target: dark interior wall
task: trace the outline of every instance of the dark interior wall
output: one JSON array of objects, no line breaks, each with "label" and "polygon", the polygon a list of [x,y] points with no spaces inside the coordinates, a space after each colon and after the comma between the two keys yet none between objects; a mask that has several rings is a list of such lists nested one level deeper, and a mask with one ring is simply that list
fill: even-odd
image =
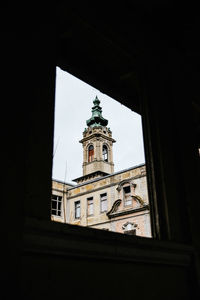
[{"label": "dark interior wall", "polygon": [[146,296],[158,299],[162,296],[163,299],[193,299],[196,294],[196,280],[194,274],[193,265],[190,246],[157,242],[150,239],[137,238],[136,240],[119,234],[81,227],[77,229],[69,225],[63,227],[60,223],[55,224],[33,220],[29,220],[26,225],[24,254],[22,260],[22,270],[21,283],[24,298],[37,299],[41,299],[45,296],[52,299],[57,296],[83,297],[99,299],[111,299],[123,297],[123,299],[129,299],[133,294],[144,299]]},{"label": "dark interior wall", "polygon": [[[2,213],[2,256],[4,263],[1,270],[3,275],[2,295],[5,291],[8,299],[13,291],[24,299],[53,298],[57,295],[67,296],[75,290],[77,298],[87,294],[88,298],[94,297],[101,299],[99,291],[106,297],[127,299],[133,295],[141,298],[168,299],[191,299],[198,288],[199,220],[199,193],[198,189],[199,169],[199,159],[196,147],[196,129],[192,117],[192,102],[198,107],[199,93],[198,89],[199,75],[196,67],[199,63],[199,50],[195,42],[198,31],[194,12],[185,10],[189,26],[183,25],[183,14],[179,20],[178,27],[166,26],[161,29],[162,18],[154,19],[158,12],[146,5],[137,10],[125,10],[124,17],[119,20],[120,10],[111,16],[94,13],[64,6],[55,13],[55,7],[43,10],[38,6],[24,14],[20,9],[13,10],[9,8],[3,25],[1,65],[3,105],[1,117],[3,146],[1,167],[3,176]],[[107,233],[98,237],[98,233],[90,229],[85,230],[65,225],[57,225],[50,222],[50,206],[54,111],[55,69],[56,64],[103,91],[122,103],[143,114],[144,132],[151,198],[154,218],[154,229],[158,241],[136,238],[127,244],[123,237],[112,236]],[[87,289],[89,279],[91,279],[92,290]],[[176,22],[173,14],[171,14],[174,26]],[[77,288],[76,279],[81,288]]]},{"label": "dark interior wall", "polygon": [[1,147],[2,193],[2,216],[1,221],[2,243],[1,251],[2,257],[2,280],[1,285],[3,297],[10,299],[14,289],[19,296],[21,294],[20,288],[21,258],[23,247],[24,226],[26,217],[35,217],[49,220],[50,212],[51,182],[52,154],[53,144],[55,71],[55,58],[54,25],[49,22],[49,18],[39,16],[38,10],[24,11],[22,7],[8,7],[2,10],[1,29],[1,90],[2,94],[1,101],[2,105],[1,114],[1,131],[3,147]]},{"label": "dark interior wall", "polygon": [[[148,295],[150,299],[175,299],[172,295],[178,290],[179,299],[190,299],[191,295],[189,288],[191,281],[186,270],[176,267],[165,267],[165,273],[163,273],[163,265],[149,265],[147,269],[146,264],[137,264],[102,261],[82,259],[68,259],[64,260],[59,257],[52,260],[52,256],[44,255],[46,256],[35,256],[31,259],[26,257],[23,258],[23,262],[26,267],[25,271],[29,270],[28,274],[22,278],[23,292],[24,299],[38,299],[38,289],[40,292],[39,300],[50,294],[53,300],[53,297],[73,297],[76,299],[83,297],[91,299],[114,299],[114,297],[128,299],[134,295],[143,299]],[[42,268],[35,280],[33,286],[31,274],[36,274],[38,265]],[[152,281],[148,279],[154,276],[154,289],[152,286]],[[66,273],[70,274],[70,279],[68,276]],[[137,276],[132,273],[134,272]]]},{"label": "dark interior wall", "polygon": [[[195,21],[195,13],[193,22],[190,20],[191,16],[189,13],[187,21],[194,24],[182,26],[182,30],[178,31],[174,24],[174,33],[170,37],[164,32],[161,40],[157,39],[153,46],[144,59],[144,65],[142,80],[146,84],[142,87],[146,97],[145,104],[148,111],[144,118],[147,117],[149,134],[151,138],[151,145],[154,174],[157,187],[157,203],[159,212],[160,232],[162,238],[189,243],[192,241],[199,245],[197,229],[199,220],[198,216],[199,204],[196,200],[199,193],[198,189],[199,175],[199,160],[197,140],[198,131],[192,110],[193,102],[199,107],[197,80],[200,77],[196,67],[200,64],[199,47],[195,41],[195,36],[200,28]],[[177,35],[177,39],[176,44],[173,43],[174,35]],[[148,170],[151,174],[152,169]]]},{"label": "dark interior wall", "polygon": [[[160,233],[162,238],[171,240],[189,242],[192,238],[192,231],[197,229],[191,229],[190,214],[190,209],[193,201],[193,205],[198,205],[194,199],[198,193],[198,170],[199,158],[194,136],[195,129],[194,127],[191,102],[192,94],[185,77],[185,72],[181,70],[182,63],[177,55],[176,51],[167,51],[162,49],[159,56],[153,60],[148,56],[149,61],[146,69],[145,80],[146,84],[144,88],[146,95],[145,103],[148,110],[146,117],[150,119],[149,127],[151,139],[152,159],[154,162],[155,179],[157,186],[157,203],[159,211]],[[198,216],[193,225],[198,224]],[[162,60],[168,60],[167,64]],[[155,62],[159,66],[157,68]]]}]

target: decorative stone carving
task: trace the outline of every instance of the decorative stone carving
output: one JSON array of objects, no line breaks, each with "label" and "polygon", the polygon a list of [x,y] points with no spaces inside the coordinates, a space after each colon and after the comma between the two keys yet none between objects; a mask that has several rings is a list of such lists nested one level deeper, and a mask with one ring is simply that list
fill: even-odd
[{"label": "decorative stone carving", "polygon": [[107,213],[107,217],[108,216],[112,213],[116,212],[118,209],[118,208],[122,201],[123,200],[120,199],[116,200],[113,204],[111,210]]},{"label": "decorative stone carving", "polygon": [[133,195],[135,196],[132,196],[134,200],[137,200],[135,201],[139,202],[140,205],[143,206],[145,205],[145,201],[139,196],[137,195]]},{"label": "decorative stone carving", "polygon": [[129,180],[124,180],[120,182],[117,188],[116,188],[118,192],[120,192],[123,186],[123,185],[128,184],[129,184],[135,188],[136,186],[136,184],[135,183],[131,183],[131,181]]},{"label": "decorative stone carving", "polygon": [[134,228],[132,229],[138,228],[138,224],[131,222],[130,223],[129,221],[125,223],[122,227],[123,230],[126,230],[128,228],[126,227],[130,225]]}]

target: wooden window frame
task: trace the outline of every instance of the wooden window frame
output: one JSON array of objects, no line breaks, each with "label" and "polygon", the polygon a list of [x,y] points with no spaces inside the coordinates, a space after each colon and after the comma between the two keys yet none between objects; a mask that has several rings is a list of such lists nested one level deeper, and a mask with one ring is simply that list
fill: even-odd
[{"label": "wooden window frame", "polygon": [[[52,193],[51,201],[51,215],[53,216],[62,217],[62,205],[63,197],[59,195],[53,194]],[[56,203],[56,207],[55,210],[52,206],[52,203],[54,202]],[[55,214],[52,212],[53,211],[55,211]],[[53,198],[56,197],[56,199]],[[60,204],[60,209],[59,207]]]},{"label": "wooden window frame", "polygon": [[[100,194],[100,213],[104,213],[107,212],[108,208],[108,204],[107,201],[108,201],[107,197],[107,193],[102,193],[104,194]],[[106,210],[102,210],[102,202],[106,202]],[[102,198],[105,197],[106,197],[106,199]]]},{"label": "wooden window frame", "polygon": [[[77,201],[75,201],[74,204],[74,219],[77,220],[81,218],[81,201],[79,200]],[[78,208],[80,212],[79,211],[79,216],[77,216],[77,210]],[[79,207],[76,206],[80,205],[79,206]]]},{"label": "wooden window frame", "polygon": [[[94,198],[93,197],[89,197],[88,199],[87,197],[87,216],[89,217],[94,215]],[[90,213],[89,205],[92,205],[92,213]],[[92,204],[88,202],[91,201],[92,201]]]}]

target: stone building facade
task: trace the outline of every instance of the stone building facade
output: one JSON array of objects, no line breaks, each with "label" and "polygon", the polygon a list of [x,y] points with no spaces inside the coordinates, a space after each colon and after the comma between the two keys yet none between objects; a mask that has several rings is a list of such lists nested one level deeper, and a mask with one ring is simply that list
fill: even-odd
[{"label": "stone building facade", "polygon": [[83,175],[73,180],[77,184],[73,185],[54,180],[52,182],[52,220],[76,225],[85,226],[122,233],[141,236],[151,237],[150,214],[147,188],[146,173],[146,168],[144,164],[132,167],[118,172],[114,172],[113,153],[113,144],[115,141],[112,137],[112,131],[107,127],[108,121],[102,117],[102,111],[99,100],[96,96],[92,110],[92,117],[86,121],[87,127],[83,133],[83,137],[80,141],[83,146]]},{"label": "stone building facade", "polygon": [[61,181],[56,180],[52,180],[52,189],[51,208],[51,220],[54,221],[65,223],[66,223],[66,212],[65,208],[66,208],[66,194],[69,188],[73,187],[73,185],[69,183],[65,183]]}]

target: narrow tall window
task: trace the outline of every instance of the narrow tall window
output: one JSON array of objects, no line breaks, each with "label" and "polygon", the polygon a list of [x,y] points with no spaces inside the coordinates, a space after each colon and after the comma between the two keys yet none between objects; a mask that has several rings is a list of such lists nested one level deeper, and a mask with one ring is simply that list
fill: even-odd
[{"label": "narrow tall window", "polygon": [[80,214],[81,210],[80,201],[76,201],[75,204],[75,219],[79,219],[80,218]]},{"label": "narrow tall window", "polygon": [[87,198],[87,215],[90,216],[94,214],[94,208],[93,197],[89,197],[91,198]]},{"label": "narrow tall window", "polygon": [[94,149],[93,145],[90,145],[88,149],[88,162],[92,162],[94,159]]},{"label": "narrow tall window", "polygon": [[55,216],[61,216],[61,209],[62,201],[62,197],[57,195],[52,195],[51,206],[51,214]]},{"label": "narrow tall window", "polygon": [[131,190],[130,185],[123,187],[124,197],[124,206],[131,206],[132,204]]},{"label": "narrow tall window", "polygon": [[108,162],[108,149],[106,145],[103,145],[103,160],[107,162]]},{"label": "narrow tall window", "polygon": [[107,210],[107,193],[103,193],[105,194],[101,194],[100,197],[100,206],[101,212],[106,212]]}]

